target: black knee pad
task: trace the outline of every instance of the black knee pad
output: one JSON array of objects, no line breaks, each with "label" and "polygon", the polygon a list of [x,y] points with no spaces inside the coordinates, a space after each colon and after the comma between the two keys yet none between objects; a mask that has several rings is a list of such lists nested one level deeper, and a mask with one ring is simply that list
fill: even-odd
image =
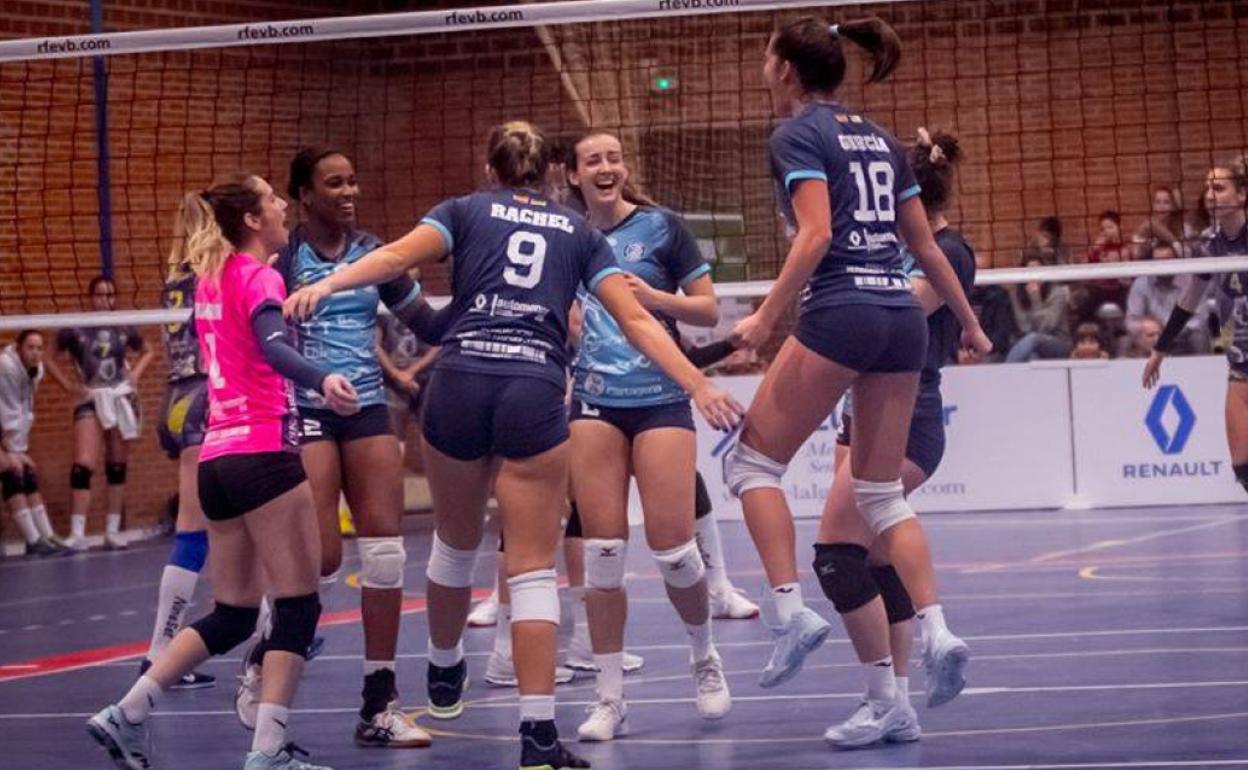
[{"label": "black knee pad", "polygon": [[9,469],[0,473],[0,497],[7,501],[16,495],[22,492],[22,486],[21,479],[15,470]]},{"label": "black knee pad", "polygon": [[22,477],[22,490],[25,495],[33,495],[39,491],[38,478],[36,472],[32,469],[28,467],[24,469]]},{"label": "black knee pad", "polygon": [[880,594],[879,588],[872,576],[867,564],[868,550],[860,545],[847,543],[815,544],[816,555],[813,565],[824,593],[833,604],[838,613],[845,614],[863,607]]},{"label": "black knee pad", "polygon": [[90,490],[93,473],[92,469],[86,466],[76,463],[71,467],[70,476],[70,488],[76,490]]},{"label": "black knee pad", "polygon": [[317,624],[321,610],[319,599],[315,592],[301,596],[276,599],[273,603],[273,628],[268,644],[268,649],[289,652],[303,657],[314,638]]},{"label": "black knee pad", "polygon": [[582,524],[578,509],[574,501],[571,505],[571,510],[565,528],[565,537],[572,538],[583,538]]},{"label": "black knee pad", "polygon": [[1233,468],[1236,478],[1243,488],[1248,492],[1248,464],[1242,464],[1233,466]]},{"label": "black knee pad", "polygon": [[122,485],[126,483],[127,473],[127,463],[118,463],[108,462],[105,466],[105,473],[108,485]]},{"label": "black knee pad", "polygon": [[711,514],[713,510],[712,502],[704,480],[700,472],[695,472],[695,519],[701,519]]},{"label": "black knee pad", "polygon": [[246,641],[253,633],[259,614],[259,607],[241,607],[223,604],[218,602],[211,613],[190,625],[201,637],[210,653],[215,656],[224,654]]},{"label": "black knee pad", "polygon": [[878,587],[885,607],[889,623],[894,624],[907,621],[914,617],[916,613],[910,597],[894,567],[890,565],[870,566],[870,574]]}]

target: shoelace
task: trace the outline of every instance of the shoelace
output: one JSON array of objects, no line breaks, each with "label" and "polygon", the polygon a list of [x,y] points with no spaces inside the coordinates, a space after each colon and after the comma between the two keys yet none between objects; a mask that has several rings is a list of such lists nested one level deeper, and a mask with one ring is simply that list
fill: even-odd
[{"label": "shoelace", "polygon": [[586,713],[592,716],[596,714],[600,709],[605,710],[609,710],[613,713],[615,717],[622,719],[623,715],[622,708],[613,701],[597,701],[599,702],[589,704],[585,709]]},{"label": "shoelace", "polygon": [[721,690],[724,686],[724,680],[722,672],[718,666],[713,665],[709,663],[699,666],[696,671],[697,687],[700,693]]}]

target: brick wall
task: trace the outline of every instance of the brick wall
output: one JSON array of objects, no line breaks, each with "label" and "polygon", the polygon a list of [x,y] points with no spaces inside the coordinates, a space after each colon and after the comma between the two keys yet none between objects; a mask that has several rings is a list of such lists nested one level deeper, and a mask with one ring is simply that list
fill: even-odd
[{"label": "brick wall", "polygon": [[[302,144],[327,142],[353,155],[363,185],[362,224],[386,238],[400,235],[430,204],[475,185],[483,163],[482,138],[490,125],[504,118],[526,117],[559,134],[591,124],[618,131],[633,152],[637,172],[657,198],[679,210],[738,214],[744,219],[750,278],[773,277],[783,255],[763,150],[771,119],[761,79],[761,56],[774,16],[756,13],[490,32],[108,57],[114,248],[123,306],[150,307],[156,303],[172,211],[180,195],[227,171],[249,168],[285,187],[288,158]],[[1063,218],[1073,250],[1081,252],[1100,209],[1118,208],[1129,228],[1146,216],[1152,184],[1178,184],[1192,203],[1211,160],[1248,146],[1248,3],[1138,0],[934,0],[839,9],[842,19],[873,11],[894,23],[905,43],[902,65],[890,82],[864,89],[857,54],[842,97],[905,138],[920,124],[957,132],[966,151],[954,219],[996,264],[1013,264],[1031,222],[1054,212]],[[0,313],[82,309],[81,291],[99,265],[92,64],[86,59],[0,65]],[[246,2],[117,0],[106,3],[106,29],[116,30],[482,4],[265,0]],[[173,489],[173,466],[157,454],[150,429],[159,405],[164,361],[158,358],[142,392],[149,427],[132,460],[131,522],[149,522]],[[35,447],[55,512],[64,511],[71,440],[68,403],[48,384],[40,400]],[[89,3],[68,0],[7,2],[0,37],[86,33]],[[658,70],[676,75],[679,87],[671,94],[652,94],[650,80]],[[435,291],[446,290],[445,275],[435,270],[428,282]]]}]

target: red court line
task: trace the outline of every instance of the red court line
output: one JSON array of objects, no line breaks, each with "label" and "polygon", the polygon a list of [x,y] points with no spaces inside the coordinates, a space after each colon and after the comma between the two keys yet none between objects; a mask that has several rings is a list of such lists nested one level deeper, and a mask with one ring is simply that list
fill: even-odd
[{"label": "red court line", "polygon": [[[148,651],[149,641],[141,641],[92,648],[0,665],[0,682],[20,680],[97,666],[139,657]],[[318,627],[346,625],[361,622],[361,613],[358,608],[330,613],[326,613],[321,616]],[[424,597],[405,598],[401,606],[401,614],[425,612],[426,602]],[[473,591],[473,599],[483,599],[491,593],[490,589],[478,589]]]}]

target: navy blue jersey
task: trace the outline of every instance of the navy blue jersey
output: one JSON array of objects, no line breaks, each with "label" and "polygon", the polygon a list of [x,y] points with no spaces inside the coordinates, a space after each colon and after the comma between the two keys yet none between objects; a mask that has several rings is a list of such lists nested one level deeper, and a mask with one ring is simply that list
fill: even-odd
[{"label": "navy blue jersey", "polygon": [[498,189],[451,199],[437,206],[421,221],[438,229],[454,257],[452,270],[453,320],[444,338],[438,366],[492,374],[539,377],[565,387],[568,356],[566,345],[568,310],[581,283],[593,291],[604,277],[620,271],[606,238],[575,212],[534,191]]},{"label": "navy blue jersey", "polygon": [[[676,382],[629,343],[616,321],[593,295],[583,292],[581,296],[584,322],[580,348],[574,362],[574,397],[588,403],[614,407],[641,407],[682,401],[689,398]],[[614,227],[604,233],[622,269],[638,276],[655,289],[671,293],[709,272],[710,267],[703,258],[692,235],[675,214],[664,208],[639,207]],[[678,337],[674,320],[661,314],[656,314],[674,338]]]},{"label": "navy blue jersey", "polygon": [[[186,321],[167,324],[162,328],[162,335],[170,368],[168,380],[173,383],[206,375],[202,362],[195,324],[193,317]],[[162,294],[162,306],[167,309],[193,309],[197,276],[186,267],[179,267],[167,278]]]},{"label": "navy blue jersey", "polygon": [[[1244,226],[1236,236],[1229,236],[1215,225],[1201,241],[1200,256],[1227,256],[1248,254],[1248,226]],[[1233,301],[1248,297],[1248,272],[1231,272],[1212,277],[1217,281],[1218,289]],[[1212,276],[1201,276],[1208,279]]]},{"label": "navy blue jersey", "polygon": [[[927,357],[920,379],[920,390],[925,391],[938,389],[941,381],[940,369],[947,364],[955,361],[961,345],[961,326],[951,308],[945,305],[927,317],[929,340]],[[951,227],[946,227],[935,234],[935,239],[954,271],[964,292],[969,294],[974,284],[976,269],[974,253],[959,231]],[[904,253],[904,268],[909,276],[926,277],[910,252]]]},{"label": "navy blue jersey", "polygon": [[812,103],[777,127],[770,140],[771,167],[779,205],[790,235],[796,235],[797,224],[791,196],[803,180],[815,179],[827,182],[831,208],[832,240],[803,295],[803,308],[812,310],[836,305],[859,304],[906,306],[916,303],[902,267],[902,245],[896,229],[897,206],[920,191],[902,145],[883,128],[835,103]]},{"label": "navy blue jersey", "polygon": [[57,336],[57,348],[69,353],[77,369],[82,382],[88,388],[114,387],[123,383],[130,368],[126,358],[127,351],[140,352],[144,344],[139,328],[132,326],[82,327],[61,329]]},{"label": "navy blue jersey", "polygon": [[[416,300],[420,292],[420,285],[405,275],[378,286],[368,286],[333,294],[322,303],[311,317],[295,324],[298,350],[305,358],[327,370],[345,376],[357,390],[361,407],[383,404],[386,400],[381,368],[376,356],[375,338],[379,300],[395,311]],[[308,242],[301,225],[292,231],[288,244],[281,249],[274,267],[282,276],[288,293],[324,279],[338,270],[357,261],[383,244],[374,236],[362,231],[350,233],[342,254],[335,259],[326,259]],[[324,408],[324,399],[317,391],[306,388],[296,388],[300,408]]]}]

